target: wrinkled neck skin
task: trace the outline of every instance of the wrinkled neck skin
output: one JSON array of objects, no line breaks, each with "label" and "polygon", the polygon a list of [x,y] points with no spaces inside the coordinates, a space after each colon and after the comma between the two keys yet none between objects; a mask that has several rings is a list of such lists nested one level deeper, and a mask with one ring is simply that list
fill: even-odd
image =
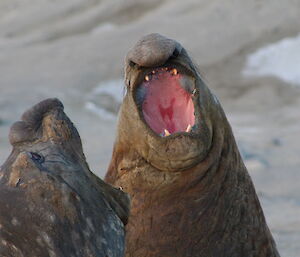
[{"label": "wrinkled neck skin", "polygon": [[[266,225],[264,217],[251,180],[242,161],[229,126],[224,117],[215,122],[212,130],[213,138],[209,147],[194,166],[184,169],[181,165],[178,171],[166,171],[158,169],[139,153],[135,146],[139,139],[132,137],[132,141],[128,141],[120,136],[125,132],[122,128],[122,121],[125,121],[122,109],[120,120],[118,141],[116,142],[112,159],[106,181],[120,187],[131,196],[131,213],[127,227],[127,257],[147,256],[214,256],[218,257],[263,256],[278,256],[273,239]],[[165,255],[160,255],[161,251]],[[236,245],[237,240],[240,244]]]},{"label": "wrinkled neck skin", "polygon": [[244,257],[257,256],[279,256],[274,242],[268,228],[251,180],[241,158],[229,124],[219,102],[202,81],[199,74],[184,49],[180,47],[180,54],[174,59],[168,60],[168,64],[184,67],[194,79],[197,92],[193,99],[195,111],[197,129],[192,134],[181,133],[163,137],[156,134],[147,125],[135,101],[134,95],[137,86],[145,69],[126,61],[125,72],[125,81],[127,85],[127,93],[122,104],[119,116],[118,132],[110,165],[105,180],[113,185],[122,187],[131,197],[131,212],[127,229],[127,257],[182,256]]}]

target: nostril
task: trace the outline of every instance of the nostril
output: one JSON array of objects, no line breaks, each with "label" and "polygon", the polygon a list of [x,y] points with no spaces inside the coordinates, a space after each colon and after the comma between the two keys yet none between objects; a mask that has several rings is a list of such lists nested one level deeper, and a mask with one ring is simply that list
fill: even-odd
[{"label": "nostril", "polygon": [[169,58],[177,58],[179,56],[180,52],[176,47],[173,52],[171,57]]},{"label": "nostril", "polygon": [[30,158],[34,161],[39,163],[43,163],[44,161],[44,157],[38,154],[39,153],[30,152]]}]

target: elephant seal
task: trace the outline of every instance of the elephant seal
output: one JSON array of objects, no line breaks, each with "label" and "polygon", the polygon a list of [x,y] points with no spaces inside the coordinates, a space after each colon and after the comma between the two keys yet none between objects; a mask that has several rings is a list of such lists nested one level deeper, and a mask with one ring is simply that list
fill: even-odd
[{"label": "elephant seal", "polygon": [[11,128],[9,138],[13,148],[12,152],[6,161],[1,167],[0,178],[0,256],[5,257],[106,257],[119,257],[124,256],[124,247],[125,239],[124,224],[126,224],[129,210],[129,198],[125,193],[107,184],[91,173],[82,150],[81,140],[76,129],[64,112],[62,103],[55,99],[48,99],[39,103],[23,114],[22,121],[15,122]]},{"label": "elephant seal", "polygon": [[204,83],[195,65],[191,60],[186,51],[179,43],[158,34],[150,34],[140,39],[127,54],[125,64],[125,81],[127,89],[119,114],[118,128],[111,161],[105,178],[106,182],[120,187],[131,196],[131,212],[126,229],[126,257],[132,257],[201,257],[279,257],[275,243],[268,228],[255,190],[239,152],[230,126],[219,102]]}]

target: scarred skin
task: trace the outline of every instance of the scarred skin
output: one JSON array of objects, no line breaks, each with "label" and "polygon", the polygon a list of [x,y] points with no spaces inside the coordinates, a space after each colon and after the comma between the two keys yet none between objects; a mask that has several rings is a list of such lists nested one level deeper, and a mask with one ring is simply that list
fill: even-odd
[{"label": "scarred skin", "polygon": [[[120,110],[117,134],[111,161],[105,181],[120,187],[131,196],[131,213],[126,229],[126,257],[241,257],[279,257],[275,243],[268,228],[252,182],[238,150],[231,128],[218,101],[201,79],[199,73],[183,47],[177,42],[157,34],[151,34],[142,38],[127,54],[125,65],[125,79],[127,92]],[[196,92],[193,98],[197,129],[192,133],[181,132],[167,137],[162,137],[152,131],[144,120],[142,113],[135,100],[135,90],[142,82],[146,73],[161,65],[175,67],[193,79]]]},{"label": "scarred skin", "polygon": [[110,256],[119,257],[124,256],[124,246],[125,240],[124,227],[126,223],[129,210],[129,199],[125,193],[108,185],[91,173],[82,150],[81,140],[75,127],[64,113],[62,103],[56,99],[47,99],[33,107],[23,114],[22,121],[16,122],[11,128],[9,137],[13,148],[12,153],[1,167],[0,176],[0,257],[105,257]]}]

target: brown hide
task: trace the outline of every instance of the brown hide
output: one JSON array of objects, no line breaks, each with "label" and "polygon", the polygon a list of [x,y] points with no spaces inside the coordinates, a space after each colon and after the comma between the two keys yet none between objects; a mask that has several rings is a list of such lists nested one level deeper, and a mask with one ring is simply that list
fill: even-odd
[{"label": "brown hide", "polygon": [[111,256],[120,257],[124,256],[125,233],[124,225],[127,221],[129,206],[128,198],[125,193],[108,185],[90,172],[83,153],[80,138],[76,129],[64,112],[62,103],[56,99],[48,99],[36,105],[23,114],[22,120],[13,125],[10,132],[10,141],[13,147],[12,153],[1,167],[0,172],[0,257],[104,257]]},{"label": "brown hide", "polygon": [[[111,161],[105,180],[113,185],[122,187],[132,198],[131,214],[127,226],[126,257],[241,257],[279,257],[276,246],[268,228],[252,182],[240,155],[228,121],[217,99],[204,84],[195,66],[184,49],[175,41],[156,34],[151,34],[142,38],[127,54],[125,66],[125,78],[127,90],[120,112],[118,130]],[[177,133],[164,137],[153,132],[147,125],[135,97],[136,91],[147,73],[160,65],[167,67],[174,67],[194,80],[195,95],[193,99],[195,110],[196,126],[192,133]]]}]

